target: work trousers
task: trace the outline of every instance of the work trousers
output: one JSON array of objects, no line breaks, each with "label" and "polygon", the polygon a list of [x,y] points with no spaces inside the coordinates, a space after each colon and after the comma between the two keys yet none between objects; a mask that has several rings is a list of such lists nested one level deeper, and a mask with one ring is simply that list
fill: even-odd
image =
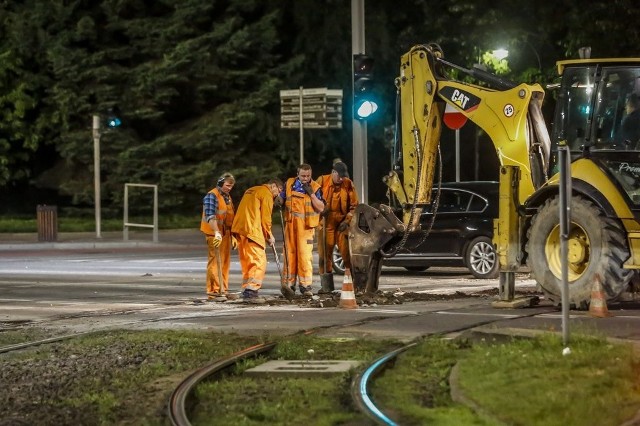
[{"label": "work trousers", "polygon": [[265,276],[267,261],[265,249],[255,242],[244,235],[240,235],[238,242],[238,250],[243,277],[242,284],[242,288],[257,291],[261,288]]},{"label": "work trousers", "polygon": [[329,216],[326,219],[326,227],[322,225],[318,228],[317,235],[319,260],[319,274],[333,273],[333,264],[332,255],[334,246],[337,245],[343,260],[345,268],[351,268],[348,235],[348,229],[343,232],[339,232],[337,228],[341,222],[332,220]]},{"label": "work trousers", "polygon": [[[214,237],[207,235],[206,240],[208,248],[208,255],[206,279],[206,289],[208,295],[224,294],[228,292],[228,279],[230,267],[231,237],[231,233],[227,231],[223,235],[221,243],[219,247],[215,248],[213,244]],[[219,269],[221,270],[222,282],[219,279]]]},{"label": "work trousers", "polygon": [[286,238],[285,243],[286,272],[285,277],[289,287],[294,288],[297,282],[300,288],[311,289],[313,277],[313,264],[312,254],[313,248],[314,228],[307,228],[303,217],[298,217],[294,215],[290,222],[286,222],[285,231]]}]

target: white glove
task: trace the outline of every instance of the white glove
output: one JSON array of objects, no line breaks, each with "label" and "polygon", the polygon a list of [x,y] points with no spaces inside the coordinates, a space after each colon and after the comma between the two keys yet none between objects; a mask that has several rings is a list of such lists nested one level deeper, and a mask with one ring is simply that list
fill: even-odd
[{"label": "white glove", "polygon": [[220,232],[218,231],[216,231],[214,236],[213,245],[215,248],[219,247],[222,241],[222,236]]},{"label": "white glove", "polygon": [[273,236],[269,236],[268,243],[270,246],[274,246],[275,242],[275,238]]}]

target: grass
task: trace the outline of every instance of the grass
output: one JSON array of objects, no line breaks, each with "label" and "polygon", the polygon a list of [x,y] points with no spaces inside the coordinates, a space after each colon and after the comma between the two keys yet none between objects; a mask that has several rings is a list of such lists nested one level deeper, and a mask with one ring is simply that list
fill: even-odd
[{"label": "grass", "polygon": [[[584,425],[621,424],[640,409],[640,357],[628,346],[609,343],[603,339],[573,336],[570,355],[562,357],[560,337],[549,334],[538,338],[512,341],[503,344],[475,343],[428,338],[399,356],[394,365],[379,375],[370,390],[370,395],[381,410],[399,424],[465,425],[492,425],[501,422],[517,425]],[[268,359],[331,359],[362,360],[364,367],[385,353],[403,345],[395,341],[333,340],[307,335],[271,338],[267,336],[256,338],[207,332],[206,331],[114,331],[97,333],[19,353],[4,355],[3,377],[19,392],[21,386],[30,391],[25,400],[37,399],[36,412],[21,417],[36,425],[42,415],[63,425],[70,419],[80,423],[91,418],[91,424],[165,424],[166,401],[171,390],[193,370],[238,350],[260,342],[276,340],[279,344]],[[245,370],[267,359],[263,358],[246,360],[231,373],[201,384],[197,390],[197,402],[192,418],[193,425],[225,424],[244,425],[272,424],[285,425],[369,424],[368,419],[351,405],[350,385],[354,372],[326,378],[250,377],[242,374]],[[459,384],[466,397],[483,407],[490,417],[481,417],[466,406],[453,401],[450,395],[449,375],[456,362],[460,373]],[[0,417],[7,415],[16,401],[0,398]]]},{"label": "grass", "polygon": [[[36,217],[16,217],[0,216],[0,233],[33,233],[38,232],[38,223]],[[95,217],[75,217],[65,216],[58,214],[58,232],[90,232],[95,231]],[[180,229],[199,228],[201,217],[198,215],[194,216],[184,215],[159,215],[158,220],[158,225],[159,229]],[[124,222],[122,218],[115,219],[111,218],[102,218],[100,223],[102,231],[122,231]],[[129,223],[148,224],[153,224],[153,217],[129,217]],[[280,224],[280,217],[277,211],[273,216],[273,224]]]},{"label": "grass", "polygon": [[[37,218],[17,217],[0,217],[0,233],[34,233],[38,231],[38,225]],[[58,216],[58,232],[91,232],[95,230],[95,218],[81,217],[72,217]],[[199,227],[200,217],[192,216],[170,215],[165,215],[158,218],[158,222],[159,229],[172,229],[195,228]],[[117,219],[102,219],[100,224],[103,231],[122,231],[123,227],[123,218]],[[153,224],[153,217],[130,217],[128,221],[132,223],[149,224]]]},{"label": "grass", "polygon": [[[544,425],[548,426],[578,424],[582,426],[612,424],[620,424],[632,417],[640,408],[640,359],[630,346],[610,344],[605,339],[584,336],[573,338],[570,345],[571,354],[563,356],[561,339],[556,335],[546,334],[538,338],[518,340],[502,345],[474,345],[460,362],[461,385],[471,398],[508,424]],[[505,392],[509,393],[509,399],[505,398]],[[504,403],[510,400],[518,403]]]}]

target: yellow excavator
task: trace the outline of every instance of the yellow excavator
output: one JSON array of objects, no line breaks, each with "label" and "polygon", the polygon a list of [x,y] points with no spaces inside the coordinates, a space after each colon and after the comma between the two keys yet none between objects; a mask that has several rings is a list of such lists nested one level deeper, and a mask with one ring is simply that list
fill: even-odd
[{"label": "yellow excavator", "polygon": [[[428,229],[420,229],[419,220],[423,208],[433,204],[437,210],[437,195],[432,199],[441,133],[445,114],[460,114],[480,127],[492,139],[500,164],[499,218],[494,221],[494,242],[500,263],[501,300],[511,300],[514,292],[505,290],[519,268],[527,264],[542,293],[554,303],[560,304],[563,283],[559,210],[558,145],[568,150],[571,163],[570,223],[567,234],[569,304],[582,309],[588,307],[595,280],[599,281],[608,301],[615,300],[630,289],[631,278],[640,268],[640,141],[625,133],[625,104],[634,96],[640,95],[640,58],[579,59],[558,61],[559,82],[553,130],[550,136],[541,108],[546,91],[538,84],[518,84],[476,67],[467,69],[446,61],[438,44],[416,45],[401,57],[400,74],[395,80],[399,101],[396,167],[383,179],[402,208],[402,213],[388,205],[359,205],[350,226],[353,281],[357,291],[377,292],[383,258],[392,256],[407,243],[409,233],[422,233],[428,242]],[[479,83],[470,84],[450,75],[467,75]]]}]

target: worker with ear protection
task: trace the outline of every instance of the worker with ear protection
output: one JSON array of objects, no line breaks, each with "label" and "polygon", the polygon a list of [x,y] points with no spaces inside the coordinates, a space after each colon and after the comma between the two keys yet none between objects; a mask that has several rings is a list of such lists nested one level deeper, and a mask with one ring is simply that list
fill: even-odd
[{"label": "worker with ear protection", "polygon": [[237,242],[230,232],[234,217],[234,208],[230,193],[235,183],[234,175],[225,172],[217,181],[216,187],[210,190],[203,199],[203,209],[200,229],[205,235],[208,248],[208,257],[206,279],[206,288],[208,300],[224,301],[228,292],[228,280],[230,265],[230,255],[231,249],[237,249]]}]

